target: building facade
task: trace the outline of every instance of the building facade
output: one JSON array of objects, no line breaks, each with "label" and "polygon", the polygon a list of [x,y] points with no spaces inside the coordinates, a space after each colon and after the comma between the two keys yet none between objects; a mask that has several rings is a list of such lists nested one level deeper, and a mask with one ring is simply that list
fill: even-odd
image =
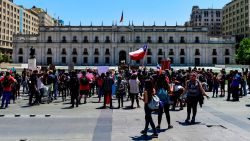
[{"label": "building facade", "polygon": [[39,26],[55,26],[55,22],[53,17],[52,17],[45,11],[41,8],[36,8],[38,7],[33,6],[30,10],[34,12],[38,16],[39,20]]},{"label": "building facade", "polygon": [[[171,58],[173,65],[183,65],[181,66],[192,65],[200,66],[204,65],[208,66],[216,64],[235,64],[234,54],[235,56],[235,39],[232,37],[224,37],[216,38],[212,36],[208,36],[208,29],[204,27],[165,26],[135,26],[131,25],[127,26],[118,26],[114,25],[112,26],[64,26],[44,27],[40,27],[39,35],[16,35],[14,40],[13,57],[13,61],[16,63],[28,63],[30,49],[32,46],[35,50],[37,62],[38,65],[46,65],[50,64],[66,66],[73,62],[76,66],[93,65],[116,65],[123,61],[129,64],[134,65],[144,64],[145,65],[154,66],[164,58]],[[144,58],[144,60],[138,61],[130,60],[128,53],[136,50],[142,47],[144,44],[148,44],[147,54]]]},{"label": "building facade", "polygon": [[250,25],[249,21],[250,17],[249,11],[250,13],[250,5],[249,0],[232,0],[230,3],[226,4],[223,8],[223,34],[226,35],[232,35],[236,36],[240,38],[249,37],[250,35],[250,31],[249,29]]},{"label": "building facade", "polygon": [[12,47],[13,47],[12,43],[13,39],[13,34],[38,34],[38,27],[39,29],[38,22],[38,17],[33,13],[28,10],[24,9],[23,7],[15,5],[12,0],[0,0],[0,52],[9,54],[8,53],[12,52]]},{"label": "building facade", "polygon": [[193,6],[192,11],[190,17],[190,21],[184,24],[188,24],[189,26],[193,26],[198,27],[196,26],[205,27],[203,26],[208,27],[209,31],[209,34],[214,35],[221,35],[222,33],[222,9],[200,9],[199,6]]}]

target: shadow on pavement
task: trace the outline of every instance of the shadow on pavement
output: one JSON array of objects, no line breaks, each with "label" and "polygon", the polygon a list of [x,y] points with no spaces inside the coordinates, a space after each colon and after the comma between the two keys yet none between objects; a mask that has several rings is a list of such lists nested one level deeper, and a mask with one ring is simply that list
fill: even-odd
[{"label": "shadow on pavement", "polygon": [[32,106],[29,105],[25,105],[21,106],[21,108],[28,108]]},{"label": "shadow on pavement", "polygon": [[250,107],[250,104],[246,104],[246,107]]},{"label": "shadow on pavement", "polygon": [[141,140],[145,141],[154,139],[150,136],[144,135],[139,136],[131,137],[132,140],[137,141],[143,141]]},{"label": "shadow on pavement", "polygon": [[185,126],[196,125],[201,123],[201,122],[189,123],[191,122],[188,123],[179,121],[175,121],[178,122],[180,125]]},{"label": "shadow on pavement", "polygon": [[63,105],[71,104],[71,102],[66,102],[68,103],[63,103]]},{"label": "shadow on pavement", "polygon": [[102,103],[104,102],[93,101],[90,103]]},{"label": "shadow on pavement", "polygon": [[60,109],[73,109],[73,107],[69,106],[70,107],[64,107]]},{"label": "shadow on pavement", "polygon": [[125,107],[121,109],[125,110],[129,110],[136,109],[131,107],[131,106],[125,106]]}]

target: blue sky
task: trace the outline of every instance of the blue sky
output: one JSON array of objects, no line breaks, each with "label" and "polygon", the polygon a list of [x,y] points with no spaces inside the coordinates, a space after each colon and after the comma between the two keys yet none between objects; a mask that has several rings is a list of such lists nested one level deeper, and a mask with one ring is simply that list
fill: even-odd
[{"label": "blue sky", "polygon": [[176,21],[180,25],[189,19],[191,11],[193,5],[197,5],[201,8],[221,8],[227,3],[232,0],[13,0],[18,5],[22,5],[26,8],[30,8],[34,5],[41,8],[46,9],[51,16],[58,17],[58,16],[65,21],[65,24],[69,24],[69,20],[71,25],[79,25],[81,20],[82,25],[90,25],[91,21],[95,25],[101,25],[103,20],[104,25],[111,25],[113,21],[117,21],[118,26],[122,11],[124,12],[124,25],[128,25],[129,21],[133,21],[134,25],[142,25],[143,21],[145,25],[153,25],[155,21],[156,25],[164,25],[166,20],[167,25],[176,25]]}]

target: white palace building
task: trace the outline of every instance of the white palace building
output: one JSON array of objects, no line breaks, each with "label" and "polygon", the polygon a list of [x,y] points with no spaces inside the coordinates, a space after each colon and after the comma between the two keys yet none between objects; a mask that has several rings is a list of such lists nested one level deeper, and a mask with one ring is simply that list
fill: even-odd
[{"label": "white palace building", "polygon": [[[73,63],[77,66],[98,66],[102,65],[109,66],[114,66],[123,61],[131,65],[142,64],[150,66],[154,66],[164,58],[170,58],[173,65],[186,66],[190,65],[203,66],[211,66],[217,64],[235,64],[235,37],[223,37],[225,36],[216,37],[208,35],[208,29],[204,27],[168,26],[136,26],[132,25],[126,26],[118,26],[115,25],[111,26],[54,26],[48,27],[44,26],[39,28],[39,35],[15,35],[13,43],[13,63],[28,63],[31,46],[35,49],[35,57],[38,65],[44,65],[53,64],[59,66],[66,66]],[[148,44],[147,54],[142,61],[131,61],[128,53],[143,47],[144,44]]]}]

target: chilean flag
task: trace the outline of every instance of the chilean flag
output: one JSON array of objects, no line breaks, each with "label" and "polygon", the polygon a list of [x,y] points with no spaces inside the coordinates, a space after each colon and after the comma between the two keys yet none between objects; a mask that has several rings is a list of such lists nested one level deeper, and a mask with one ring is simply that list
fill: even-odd
[{"label": "chilean flag", "polygon": [[133,52],[130,52],[129,54],[131,59],[134,60],[139,60],[143,59],[147,51],[148,45],[144,45],[143,47]]}]

